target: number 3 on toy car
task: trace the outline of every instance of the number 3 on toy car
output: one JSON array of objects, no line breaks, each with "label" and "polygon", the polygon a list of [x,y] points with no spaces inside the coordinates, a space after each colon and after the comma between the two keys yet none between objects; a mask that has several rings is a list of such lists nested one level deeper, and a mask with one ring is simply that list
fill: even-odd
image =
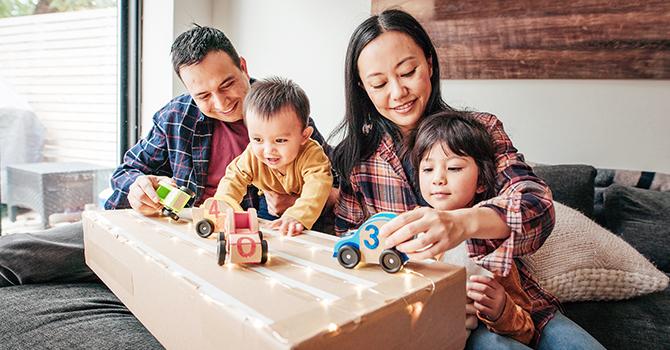
[{"label": "number 3 on toy car", "polygon": [[365,231],[375,231],[369,235],[369,238],[373,240],[371,244],[368,239],[364,240],[364,244],[368,249],[373,250],[377,248],[379,244],[378,233],[379,235],[379,229],[377,226],[373,225],[368,225],[365,229]]}]

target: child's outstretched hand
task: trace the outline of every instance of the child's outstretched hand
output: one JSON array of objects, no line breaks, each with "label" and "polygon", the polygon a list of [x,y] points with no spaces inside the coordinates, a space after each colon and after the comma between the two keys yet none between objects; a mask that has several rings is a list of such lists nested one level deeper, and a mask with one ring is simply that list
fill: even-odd
[{"label": "child's outstretched hand", "polygon": [[503,286],[499,284],[496,280],[488,276],[476,275],[472,275],[470,278],[471,283],[467,283],[467,296],[473,300],[475,308],[483,315],[492,321],[495,321],[502,315],[506,301],[506,293]]},{"label": "child's outstretched hand", "polygon": [[301,234],[304,228],[302,224],[297,220],[291,217],[285,216],[273,221],[269,223],[270,228],[278,228],[280,235],[295,236]]}]

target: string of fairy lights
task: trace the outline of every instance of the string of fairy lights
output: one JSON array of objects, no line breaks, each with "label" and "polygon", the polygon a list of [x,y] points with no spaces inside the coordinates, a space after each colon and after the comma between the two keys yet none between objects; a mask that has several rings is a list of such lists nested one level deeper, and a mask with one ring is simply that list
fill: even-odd
[{"label": "string of fairy lights", "polygon": [[[198,295],[207,302],[223,308],[232,308],[244,314],[244,322],[250,322],[255,328],[267,331],[278,341],[285,344],[290,342],[272,328],[273,320],[226,293],[142,242],[110,221],[98,212],[85,212],[95,221],[102,224],[123,243],[127,244],[144,256],[147,261],[151,261],[171,270],[175,277],[187,279],[197,284]],[[222,269],[247,271],[261,275],[273,286],[277,285],[295,292],[312,297],[324,307],[335,307],[351,313],[349,308],[337,302],[341,297],[280,274],[268,268],[251,264],[226,264]],[[322,274],[340,279],[342,283],[353,286],[359,298],[366,292],[383,297],[384,293],[376,289],[378,284],[343,271],[336,270],[280,251],[269,249],[268,256],[268,263],[273,259],[280,259],[292,267],[303,269],[308,274]],[[186,234],[168,224],[147,217],[132,210],[119,211],[126,212],[141,224],[177,242],[196,247],[199,254],[210,254],[216,257],[216,249],[209,240]],[[429,282],[429,294],[421,301],[408,302],[404,296],[393,298],[400,299],[404,302],[414,324],[421,314],[424,305],[432,297],[436,287],[432,279],[412,269],[404,268],[404,278],[419,277]],[[332,256],[332,247],[297,237],[280,236],[275,230],[263,227],[264,234],[271,235],[280,240],[299,245],[314,252],[324,252]],[[324,331],[336,335],[342,332],[342,325],[330,322]],[[308,231],[308,234],[334,242],[338,238]],[[195,233],[193,223],[189,222],[188,229]],[[258,221],[266,227],[264,220]],[[434,261],[421,261],[428,264]],[[211,264],[215,264],[214,257]]]}]

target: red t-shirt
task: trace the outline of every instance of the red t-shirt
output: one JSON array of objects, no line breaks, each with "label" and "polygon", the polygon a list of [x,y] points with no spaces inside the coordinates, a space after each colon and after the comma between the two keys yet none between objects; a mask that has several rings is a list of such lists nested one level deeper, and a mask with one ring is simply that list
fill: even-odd
[{"label": "red t-shirt", "polygon": [[231,123],[223,122],[217,120],[212,134],[209,164],[205,189],[204,199],[211,197],[215,194],[220,181],[225,175],[225,170],[230,163],[245,150],[249,142],[248,132],[243,120]]}]

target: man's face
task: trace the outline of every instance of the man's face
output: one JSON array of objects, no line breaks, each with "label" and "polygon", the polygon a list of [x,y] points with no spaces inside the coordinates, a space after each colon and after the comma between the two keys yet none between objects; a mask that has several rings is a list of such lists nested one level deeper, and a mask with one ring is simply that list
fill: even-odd
[{"label": "man's face", "polygon": [[227,122],[234,122],[242,119],[242,105],[250,86],[245,60],[240,57],[240,69],[236,66],[230,56],[223,51],[211,51],[199,64],[187,66],[180,68],[181,79],[200,110],[205,116]]}]

